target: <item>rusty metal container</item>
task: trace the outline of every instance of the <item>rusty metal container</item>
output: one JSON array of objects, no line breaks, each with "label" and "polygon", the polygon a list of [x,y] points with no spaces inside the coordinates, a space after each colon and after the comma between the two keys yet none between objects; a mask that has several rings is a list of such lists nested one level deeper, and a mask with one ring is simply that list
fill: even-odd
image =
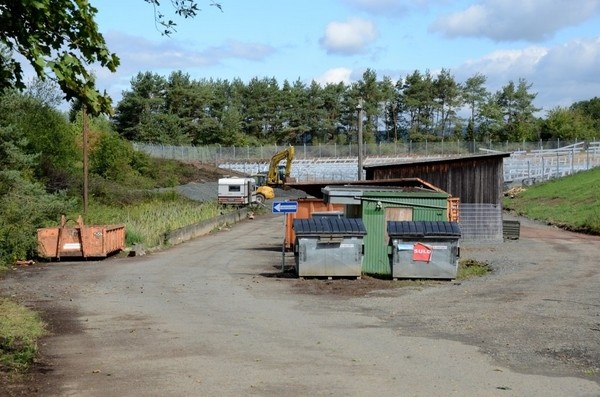
[{"label": "rusty metal container", "polygon": [[290,213],[286,214],[285,250],[292,251],[296,239],[296,235],[293,227],[294,219],[306,219],[310,218],[313,212],[338,211],[344,211],[345,205],[341,204],[330,204],[324,203],[322,199],[314,198],[297,198],[298,206],[296,213]]},{"label": "rusty metal container", "polygon": [[61,223],[59,227],[42,228],[38,229],[38,255],[43,258],[52,259],[60,259],[63,257],[86,257],[103,258],[125,249],[125,225],[84,225],[83,220],[79,215],[75,226],[68,226],[64,214],[61,218]]}]

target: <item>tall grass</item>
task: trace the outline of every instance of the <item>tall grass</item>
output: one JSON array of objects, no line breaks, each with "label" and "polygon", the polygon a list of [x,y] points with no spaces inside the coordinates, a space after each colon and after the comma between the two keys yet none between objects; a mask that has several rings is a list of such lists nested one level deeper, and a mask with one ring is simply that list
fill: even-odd
[{"label": "tall grass", "polygon": [[190,200],[173,192],[159,194],[142,202],[121,207],[114,207],[98,203],[91,203],[87,215],[83,221],[87,224],[99,224],[108,225],[125,224],[126,240],[127,245],[141,243],[148,248],[158,247],[163,244],[165,235],[171,231],[215,217],[228,209],[219,206],[215,201],[211,201],[202,203]]},{"label": "tall grass", "polygon": [[37,339],[45,334],[44,324],[36,313],[27,308],[5,299],[0,299],[0,370],[16,371],[20,372],[26,370],[33,361],[37,353]]}]

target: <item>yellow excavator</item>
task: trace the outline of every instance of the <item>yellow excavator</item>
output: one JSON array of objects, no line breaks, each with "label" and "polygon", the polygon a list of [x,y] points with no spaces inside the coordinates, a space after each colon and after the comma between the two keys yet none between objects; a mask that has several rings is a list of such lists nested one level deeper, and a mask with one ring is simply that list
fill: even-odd
[{"label": "yellow excavator", "polygon": [[[290,182],[294,180],[290,176],[292,163],[294,156],[294,146],[290,146],[285,149],[279,151],[271,158],[268,171],[259,173],[251,176],[256,180],[256,185],[258,186],[257,195],[257,201],[262,203],[266,199],[274,198],[274,187],[284,188],[286,182]],[[280,166],[279,164],[282,160],[286,160],[285,166]]]}]

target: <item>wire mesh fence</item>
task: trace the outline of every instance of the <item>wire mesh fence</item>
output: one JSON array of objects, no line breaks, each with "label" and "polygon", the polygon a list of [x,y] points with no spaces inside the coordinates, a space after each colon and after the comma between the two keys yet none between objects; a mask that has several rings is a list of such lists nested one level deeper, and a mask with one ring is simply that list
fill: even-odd
[{"label": "wire mesh fence", "polygon": [[[600,142],[587,142],[581,141],[569,142],[557,141],[521,142],[469,142],[463,141],[441,142],[418,142],[367,144],[363,145],[363,165],[402,163],[449,157],[496,153],[511,153],[511,156],[504,159],[504,183],[515,183],[530,184],[567,175],[600,166]],[[252,174],[267,170],[272,156],[282,150],[286,146],[268,145],[251,147],[193,146],[172,146],[135,143],[133,147],[154,157],[216,164],[220,167],[248,174]],[[358,180],[358,148],[357,144],[339,145],[296,145],[291,175],[299,181],[338,180]]]}]

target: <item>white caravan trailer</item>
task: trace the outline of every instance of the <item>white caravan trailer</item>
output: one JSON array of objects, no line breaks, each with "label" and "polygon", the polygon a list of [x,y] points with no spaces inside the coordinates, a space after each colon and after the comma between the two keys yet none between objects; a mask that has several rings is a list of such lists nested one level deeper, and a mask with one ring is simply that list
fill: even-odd
[{"label": "white caravan trailer", "polygon": [[242,206],[252,204],[256,202],[257,192],[256,182],[253,178],[235,177],[229,178],[220,178],[218,181],[218,204],[238,205]]}]

